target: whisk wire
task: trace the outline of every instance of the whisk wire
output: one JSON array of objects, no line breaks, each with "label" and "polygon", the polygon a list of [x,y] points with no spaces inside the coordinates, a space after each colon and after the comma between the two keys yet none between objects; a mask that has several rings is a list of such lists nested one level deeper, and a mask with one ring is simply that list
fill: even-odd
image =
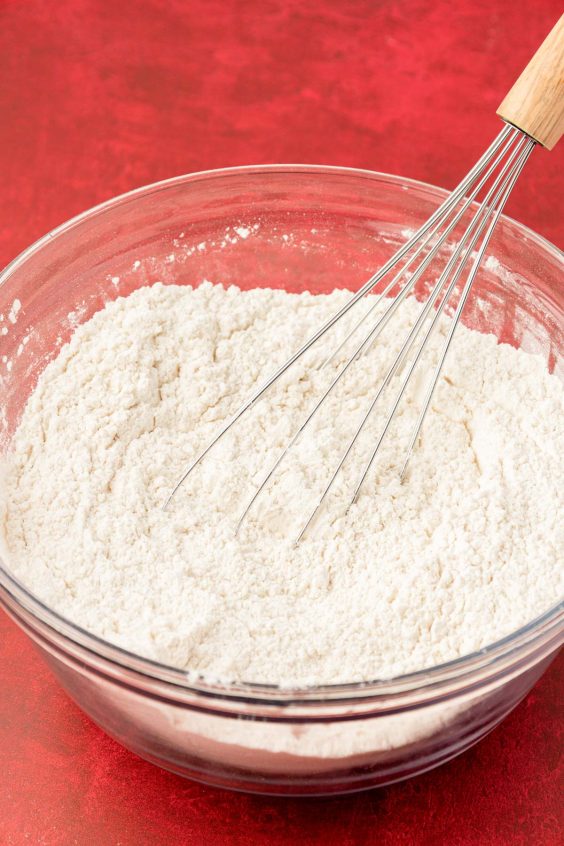
[{"label": "whisk wire", "polygon": [[[398,404],[401,399],[416,366],[440,318],[473,251],[486,226],[491,213],[494,217],[494,221],[485,234],[483,242],[475,259],[461,297],[466,292],[466,297],[469,292],[489,238],[513,185],[529,154],[531,147],[521,154],[514,168],[502,185],[489,208],[485,205],[486,201],[482,204],[465,235],[465,241],[480,217],[484,217],[463,255],[443,298],[435,314],[416,357],[412,363],[402,385],[401,391],[398,395]],[[366,476],[371,467],[383,438],[380,438],[363,473],[355,489],[352,502],[356,499]],[[453,336],[460,315],[462,311],[463,305],[455,314],[451,322],[449,337]],[[386,431],[393,418],[397,406],[395,402],[392,411],[388,417],[384,428]],[[441,368],[447,355],[441,352]]]},{"label": "whisk wire", "polygon": [[233,426],[264,394],[272,385],[347,313],[365,294],[374,289],[380,281],[434,226],[441,219],[455,206],[482,172],[490,160],[497,152],[514,129],[505,124],[499,134],[479,160],[449,196],[407,242],[399,248],[396,252],[351,298],[343,307],[339,310],[263,383],[258,387],[238,410],[223,424],[215,435],[187,466],[169,494],[163,506],[163,510],[167,509],[171,501],[183,483],[194,469],[218,442]]},{"label": "whisk wire", "polygon": [[[489,241],[511,191],[535,144],[526,134],[506,124],[494,141],[467,175],[421,227],[395,253],[378,271],[289,358],[260,385],[188,465],[170,493],[164,505],[165,510],[180,487],[192,471],[218,442],[282,375],[337,323],[364,296],[374,291],[390,272],[396,269],[391,279],[374,296],[374,301],[323,363],[322,369],[333,360],[357,331],[377,310],[384,298],[390,295],[385,309],[349,356],[264,476],[250,499],[237,524],[237,533],[254,504],[290,450],[339,382],[358,358],[368,351],[408,295],[414,291],[416,285],[484,188],[491,183],[439,277],[432,287],[423,307],[354,432],[329,480],[296,539],[298,545],[315,518],[380,399],[395,376],[400,373],[415,344],[418,345],[368,460],[364,466],[347,509],[355,502],[392,423],[412,376],[469,261],[473,258],[418,417],[411,435],[400,477],[403,481],[412,452],[418,439],[458,323]],[[435,313],[420,342],[418,338],[433,308]],[[398,270],[397,265],[407,257]],[[472,252],[481,240],[476,252]]]},{"label": "whisk wire", "polygon": [[[401,291],[391,302],[387,309],[370,331],[367,337],[362,340],[348,360],[332,381],[269,469],[250,499],[237,524],[236,533],[240,530],[241,526],[252,507],[284,459],[338,383],[361,353],[369,347],[384,328],[424,271],[444,241],[475,197],[480,188],[495,171],[495,169],[513,142],[516,134],[510,133],[510,139],[492,163],[453,221]],[[345,451],[328,485],[305,525],[296,542],[300,540],[305,530],[319,509],[356,441],[373,408],[395,374],[409,351],[430,309],[438,297],[439,293],[471,234],[473,227],[487,208],[487,205],[507,170],[525,142],[523,135],[487,193],[479,210],[436,284],[422,312],[386,376],[368,412],[355,435]],[[401,270],[377,299],[377,304],[395,283],[395,279],[401,275]],[[460,270],[455,277],[455,284],[460,274]],[[372,306],[366,316],[376,307]],[[364,319],[357,324],[356,329]]]},{"label": "whisk wire", "polygon": [[462,293],[447,336],[426,395],[421,411],[410,440],[400,478],[403,479],[415,445],[420,433],[440,375],[451,345],[455,331],[486,249],[505,205],[521,172],[535,145],[535,141],[528,139],[526,148],[520,157],[512,173],[502,198],[494,214],[482,243],[474,261]]},{"label": "whisk wire", "polygon": [[[371,455],[357,484],[350,505],[355,502],[366,477],[372,466],[391,424],[415,369],[419,361],[472,252],[484,229],[491,213],[499,215],[512,187],[532,148],[528,143],[527,148],[522,152],[510,173],[505,179],[489,205],[491,198],[519,151],[527,143],[523,137],[488,192],[474,216],[455,251],[447,264],[414,325],[355,431],[323,492],[302,528],[294,543],[298,544],[317,514],[385,389],[402,364],[414,343],[431,309],[437,300],[454,265],[459,262],[446,291],[394,401],[393,405]],[[478,227],[468,246],[466,245],[473,231]],[[499,214],[495,207],[499,200]],[[475,271],[469,285],[474,281]],[[455,326],[451,330],[453,335]]]}]

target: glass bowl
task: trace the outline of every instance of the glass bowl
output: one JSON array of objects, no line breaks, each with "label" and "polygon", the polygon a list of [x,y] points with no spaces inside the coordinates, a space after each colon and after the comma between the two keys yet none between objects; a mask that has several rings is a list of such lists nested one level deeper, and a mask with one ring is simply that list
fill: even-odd
[{"label": "glass bowl", "polygon": [[[269,794],[333,794],[359,790],[404,779],[445,762],[481,739],[523,698],[548,665],[562,641],[564,604],[554,607],[518,631],[487,648],[444,665],[391,680],[291,690],[256,684],[222,685],[131,654],[97,638],[44,605],[2,565],[0,569],[0,603],[35,644],[67,692],[90,717],[109,734],[142,757],[176,773],[214,785]],[[1,277],[0,306],[8,332],[0,336],[1,446],[5,452],[37,377],[77,326],[111,299],[153,282],[199,284],[203,279],[246,287],[265,285],[296,291],[328,292],[335,287],[357,288],[432,212],[445,197],[443,190],[405,179],[366,171],[313,166],[277,166],[232,169],[189,175],[142,188],[90,210],[43,237],[8,266]],[[464,323],[542,356],[551,372],[557,370],[563,347],[562,255],[546,241],[508,218],[502,218],[464,314]]]}]

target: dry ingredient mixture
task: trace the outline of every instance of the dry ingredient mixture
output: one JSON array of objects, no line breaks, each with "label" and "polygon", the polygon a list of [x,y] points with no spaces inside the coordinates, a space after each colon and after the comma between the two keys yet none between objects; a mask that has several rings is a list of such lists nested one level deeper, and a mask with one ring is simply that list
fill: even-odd
[{"label": "dry ingredient mixture", "polygon": [[374,416],[357,450],[345,465],[334,492],[310,534],[295,550],[291,543],[324,486],[386,369],[418,313],[417,302],[408,300],[374,348],[359,361],[296,446],[236,537],[234,527],[254,488],[335,372],[338,363],[319,369],[332,345],[318,345],[235,428],[192,474],[165,514],[161,506],[183,467],[252,390],[351,295],[343,290],[324,296],[258,289],[247,292],[205,283],[197,288],[154,285],[112,302],[81,327],[44,372],[25,409],[5,472],[4,536],[9,562],[16,575],[50,606],[99,636],[139,654],[212,677],[284,684],[331,683],[389,677],[441,663],[486,646],[547,610],[564,592],[558,557],[564,545],[561,514],[564,443],[561,383],[546,371],[544,361],[460,326],[404,485],[398,480],[405,449],[427,382],[417,378],[356,504],[344,515],[348,499],[380,430],[390,398]]}]

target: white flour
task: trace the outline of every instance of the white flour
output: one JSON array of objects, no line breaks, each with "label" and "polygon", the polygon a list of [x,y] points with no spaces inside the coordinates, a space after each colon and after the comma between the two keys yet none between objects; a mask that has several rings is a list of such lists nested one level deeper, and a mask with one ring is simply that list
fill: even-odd
[{"label": "white flour", "polygon": [[351,295],[341,291],[322,297],[267,290],[239,291],[206,283],[197,289],[155,285],[109,304],[78,331],[42,375],[15,436],[7,480],[5,535],[13,571],[45,602],[92,632],[142,655],[214,677],[288,684],[328,683],[388,677],[447,661],[491,643],[548,609],[562,594],[562,573],[557,565],[564,538],[559,516],[564,449],[561,385],[540,360],[460,326],[404,486],[398,482],[404,451],[426,384],[417,379],[354,507],[344,516],[347,499],[379,432],[389,395],[340,476],[334,492],[314,529],[295,550],[291,543],[330,475],[383,373],[414,319],[418,305],[408,302],[371,352],[357,363],[345,384],[320,413],[235,538],[234,526],[257,482],[336,371],[316,369],[332,346],[322,346],[294,367],[192,474],[166,514],[161,507],[181,469],[250,391]]}]

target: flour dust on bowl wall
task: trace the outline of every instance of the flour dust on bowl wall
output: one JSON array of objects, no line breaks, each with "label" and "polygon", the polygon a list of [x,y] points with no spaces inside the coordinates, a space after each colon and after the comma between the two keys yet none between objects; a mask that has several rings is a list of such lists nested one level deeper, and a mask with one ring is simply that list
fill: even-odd
[{"label": "flour dust on bowl wall", "polygon": [[163,505],[183,469],[250,393],[351,296],[433,210],[444,196],[438,189],[388,176],[327,168],[278,168],[225,170],[168,181],[115,200],[71,222],[27,251],[5,271],[0,291],[2,322],[2,605],[34,641],[69,694],[106,731],[143,757],[178,773],[218,785],[269,793],[337,793],[393,782],[445,762],[484,736],[521,700],[552,659],[562,637],[562,577],[559,565],[562,456],[562,260],[557,250],[508,218],[502,220],[459,327],[406,478],[400,479],[401,465],[431,370],[451,324],[445,315],[427,352],[428,366],[412,383],[353,506],[349,497],[385,423],[389,405],[377,407],[313,523],[296,546],[294,541],[422,307],[418,292],[407,298],[396,320],[349,370],[278,467],[238,528],[239,518],[265,475],[346,361],[346,347],[326,361],[354,324],[352,314],[310,351],[240,420],[193,471],[165,510]]}]

